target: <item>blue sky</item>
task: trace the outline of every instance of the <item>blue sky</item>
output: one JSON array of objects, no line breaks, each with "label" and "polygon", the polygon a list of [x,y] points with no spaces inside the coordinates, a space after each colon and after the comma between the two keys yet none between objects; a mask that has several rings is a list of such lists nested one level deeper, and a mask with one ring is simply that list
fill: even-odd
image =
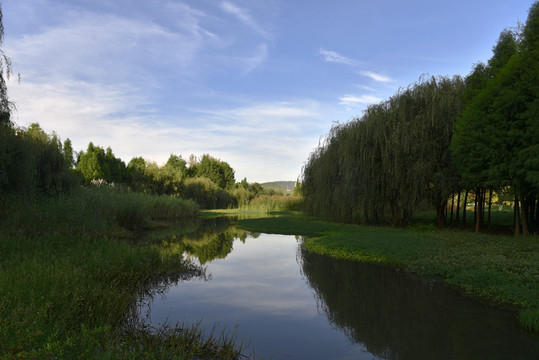
[{"label": "blue sky", "polygon": [[187,0],[183,1],[161,0],[1,0],[5,30],[4,50],[12,59],[14,72],[22,74],[20,84],[14,79],[8,84],[9,95],[19,108],[12,119],[21,127],[37,121],[48,133],[54,131],[63,139],[70,138],[76,150],[85,150],[90,141],[105,148],[110,146],[115,154],[127,163],[135,155],[163,164],[172,152],[188,160],[190,153],[199,156],[207,153],[229,163],[235,170],[237,182],[246,176],[249,182],[296,180],[310,153],[335,122],[342,123],[361,115],[366,106],[387,99],[399,89],[417,81],[422,74],[466,76],[476,62],[488,60],[501,30],[525,21],[532,1],[434,0],[412,1],[364,0]]}]

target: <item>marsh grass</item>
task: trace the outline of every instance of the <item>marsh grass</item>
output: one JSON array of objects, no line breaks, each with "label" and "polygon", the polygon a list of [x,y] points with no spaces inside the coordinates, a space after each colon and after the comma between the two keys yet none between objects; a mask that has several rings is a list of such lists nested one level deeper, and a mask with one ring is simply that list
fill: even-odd
[{"label": "marsh grass", "polygon": [[270,195],[261,195],[249,201],[247,205],[240,206],[240,210],[248,211],[253,212],[262,212],[285,211],[296,211],[300,210],[302,203],[302,198],[298,196]]},{"label": "marsh grass", "polygon": [[0,359],[140,359],[147,358],[160,359],[197,357],[202,358],[239,359],[241,347],[233,346],[234,336],[210,334],[207,338],[197,326],[181,325],[151,332],[147,329],[130,326],[136,314],[136,304],[139,297],[164,280],[173,281],[204,276],[204,269],[155,244],[135,246],[124,240],[133,238],[131,230],[152,219],[195,217],[199,208],[193,203],[171,198],[163,199],[137,194],[128,194],[109,189],[83,189],[73,195],[30,201],[9,198],[0,212]]},{"label": "marsh grass", "polygon": [[462,289],[470,295],[495,303],[512,305],[520,309],[520,319],[522,327],[539,332],[539,236],[517,237],[476,233],[456,228],[439,230],[425,224],[407,229],[403,228],[345,225],[323,222],[316,218],[293,212],[282,212],[279,217],[237,220],[236,225],[250,231],[285,234],[305,235],[304,247],[310,251],[336,257],[367,262],[387,264],[426,276],[434,276]]},{"label": "marsh grass", "polygon": [[195,219],[199,213],[199,206],[192,201],[173,197],[149,195],[138,193],[132,193],[107,187],[97,188],[88,188],[84,187],[71,194],[34,200],[16,198],[6,204],[3,219],[3,226],[5,231],[20,232],[33,236],[56,233],[74,235],[110,236],[111,230],[115,230],[119,227],[130,230],[138,230],[151,225],[152,220],[162,220]]}]

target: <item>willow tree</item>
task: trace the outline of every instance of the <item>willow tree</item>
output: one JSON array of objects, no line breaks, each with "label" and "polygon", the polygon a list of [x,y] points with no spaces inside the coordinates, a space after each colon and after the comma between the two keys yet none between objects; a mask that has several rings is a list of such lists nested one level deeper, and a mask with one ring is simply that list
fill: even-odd
[{"label": "willow tree", "polygon": [[458,190],[456,172],[452,163],[449,149],[456,121],[462,109],[462,92],[465,84],[460,77],[456,76],[452,78],[444,77],[433,77],[414,86],[412,96],[417,104],[410,117],[412,123],[408,142],[412,141],[412,161],[413,167],[409,177],[415,178],[414,182],[425,198],[435,207],[437,214],[437,223],[439,227],[443,227],[445,222],[445,211],[448,199]]},{"label": "willow tree", "polygon": [[[322,140],[317,149],[311,153],[303,169],[302,182],[302,186],[305,198],[305,208],[307,212],[315,214],[331,220],[338,220],[335,209],[338,205],[334,198],[334,190],[338,186],[339,178],[339,165],[337,148],[340,131],[340,127],[337,123],[332,129],[323,142]],[[343,202],[349,203],[343,199]]]},{"label": "willow tree", "polygon": [[0,206],[4,199],[4,193],[13,192],[27,196],[37,194],[51,194],[67,190],[74,185],[75,179],[70,176],[62,152],[62,147],[57,134],[48,135],[35,122],[28,129],[16,128],[10,119],[15,106],[8,98],[7,82],[12,74],[11,61],[2,48],[4,38],[3,15],[0,4]]},{"label": "willow tree", "polygon": [[425,77],[415,84],[398,92],[386,101],[368,107],[362,116],[346,124],[336,124],[316,150],[311,154],[303,172],[303,187],[306,210],[332,220],[376,224],[387,222],[395,226],[404,225],[410,221],[412,212],[426,203],[432,203],[442,215],[447,199],[454,189],[454,178],[448,149],[455,120],[460,110],[460,101],[463,81],[459,78]]},{"label": "willow tree", "polygon": [[[0,47],[0,125],[11,125],[10,120],[10,115],[13,108],[14,108],[14,104],[9,100],[7,88],[7,82],[12,74],[11,61],[9,57],[5,54],[4,50]],[[2,10],[0,3],[0,46],[4,45],[3,44],[4,37],[3,16]]]},{"label": "willow tree", "polygon": [[11,125],[10,118],[11,111],[13,108],[13,103],[8,100],[6,80],[11,76],[11,62],[9,58],[2,49],[4,35],[3,18],[1,4],[0,5],[0,194],[9,184],[8,170],[10,165],[14,160],[13,148],[15,140],[14,135],[15,135]]}]

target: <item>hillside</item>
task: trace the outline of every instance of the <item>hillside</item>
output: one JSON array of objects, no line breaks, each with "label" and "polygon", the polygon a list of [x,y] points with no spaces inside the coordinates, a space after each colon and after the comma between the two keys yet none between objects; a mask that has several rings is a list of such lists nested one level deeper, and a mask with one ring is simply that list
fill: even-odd
[{"label": "hillside", "polygon": [[291,193],[293,190],[295,186],[296,181],[273,181],[275,182],[270,182],[262,183],[261,186],[265,189],[272,189],[278,192]]}]

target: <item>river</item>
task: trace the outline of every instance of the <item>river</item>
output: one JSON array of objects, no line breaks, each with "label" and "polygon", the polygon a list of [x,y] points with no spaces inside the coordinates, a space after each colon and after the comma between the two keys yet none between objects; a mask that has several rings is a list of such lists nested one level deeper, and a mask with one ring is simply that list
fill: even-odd
[{"label": "river", "polygon": [[472,299],[436,280],[429,280],[384,266],[340,260],[307,252],[300,247],[301,238],[293,236],[248,233],[239,229],[226,227],[226,222],[218,221],[216,231],[206,224],[188,234],[154,234],[154,240],[163,237],[162,243],[181,252],[187,257],[206,268],[206,276],[160,286],[160,293],[141,299],[140,314],[146,323],[156,326],[165,323],[173,324],[177,322],[198,323],[208,329],[236,330],[238,339],[249,345],[247,352],[257,359],[524,359],[539,359],[539,337],[522,329],[518,324],[517,314],[513,309],[494,307]]}]

